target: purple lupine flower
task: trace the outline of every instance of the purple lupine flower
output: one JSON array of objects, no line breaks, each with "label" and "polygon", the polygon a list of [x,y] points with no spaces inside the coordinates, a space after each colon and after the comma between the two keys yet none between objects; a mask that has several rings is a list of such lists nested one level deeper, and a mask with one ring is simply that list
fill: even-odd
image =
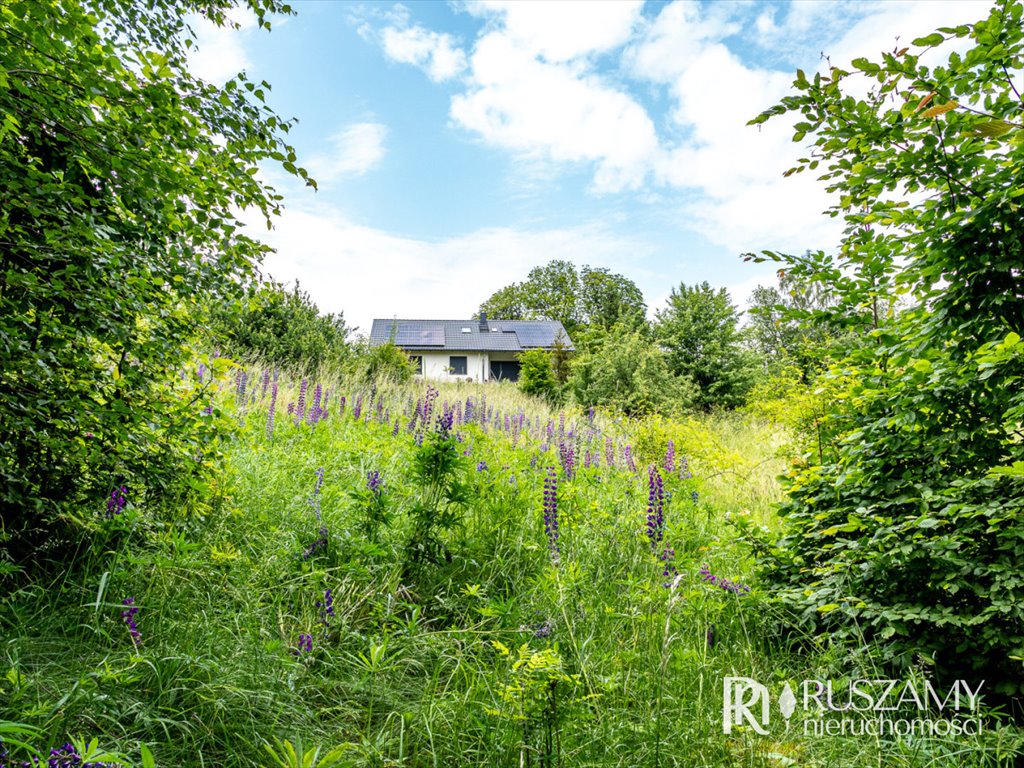
[{"label": "purple lupine flower", "polygon": [[585,452],[584,463],[584,468],[589,469],[592,465],[592,456],[591,452],[588,448]]},{"label": "purple lupine flower", "polygon": [[545,622],[537,627],[534,632],[534,637],[538,639],[545,639],[551,636],[553,629],[553,623],[549,620],[545,620]]},{"label": "purple lupine flower", "polygon": [[201,415],[206,416],[212,416],[213,412],[213,407],[212,403],[206,407],[202,410]]},{"label": "purple lupine flower", "polygon": [[558,504],[557,491],[557,473],[554,467],[549,467],[544,481],[544,520],[545,530],[548,540],[549,550],[553,560],[557,562],[560,550],[558,542],[559,538]]},{"label": "purple lupine flower", "polygon": [[203,382],[205,375],[206,371],[206,367],[204,363],[200,363],[198,366],[197,374],[199,382]]},{"label": "purple lupine flower", "polygon": [[287,406],[287,411],[288,415],[293,415],[295,411],[295,405],[293,402],[289,402]]},{"label": "purple lupine flower", "polygon": [[353,420],[359,421],[361,415],[362,409],[363,395],[358,395],[352,411],[353,416]]},{"label": "purple lupine flower", "polygon": [[666,588],[670,588],[673,582],[678,575],[678,571],[674,563],[675,557],[675,553],[674,549],[665,547],[658,559],[663,563],[663,569],[662,574],[665,581],[662,585]]},{"label": "purple lupine flower", "polygon": [[692,473],[690,472],[688,462],[688,460],[685,456],[681,458],[679,470],[679,474],[682,479],[689,479],[693,477]]},{"label": "purple lupine flower", "polygon": [[276,401],[278,393],[278,384],[275,379],[272,386],[270,403],[267,418],[267,435],[268,439],[273,437],[274,427],[274,421],[276,405]]},{"label": "purple lupine flower", "polygon": [[565,436],[565,415],[564,411],[559,413],[559,421],[558,436],[560,441],[564,440]]},{"label": "purple lupine flower", "polygon": [[306,404],[306,399],[308,386],[308,382],[305,378],[301,380],[298,399],[298,402],[295,414],[295,421],[296,425],[300,424],[305,418]]},{"label": "purple lupine flower", "polygon": [[120,614],[123,621],[128,630],[134,646],[136,649],[141,645],[142,639],[140,631],[138,630],[135,618],[139,610],[135,603],[135,597],[129,597],[124,599],[123,604],[126,608]]},{"label": "purple lupine flower", "polygon": [[698,491],[694,490],[691,494],[691,500],[694,504],[698,503],[699,499],[699,495]]},{"label": "purple lupine flower", "polygon": [[297,648],[293,649],[293,655],[300,656],[304,653],[311,653],[313,649],[313,642],[312,635],[308,633],[300,633]]},{"label": "purple lupine flower", "polygon": [[486,393],[482,393],[481,396],[481,400],[479,414],[478,418],[480,423],[485,426],[488,411]]},{"label": "purple lupine flower", "polygon": [[244,401],[248,379],[247,371],[241,370],[236,374],[236,390],[239,401]]},{"label": "purple lupine flower", "polygon": [[314,425],[319,421],[321,414],[322,384],[318,383],[314,389],[313,402],[307,420],[310,425]]},{"label": "purple lupine flower", "polygon": [[108,499],[106,517],[110,519],[121,514],[126,506],[127,502],[126,493],[127,495],[127,487],[122,485],[113,488]]},{"label": "purple lupine flower", "polygon": [[588,416],[589,424],[592,425],[594,424],[595,416],[595,407],[590,405],[588,412]]},{"label": "purple lupine flower", "polygon": [[340,405],[339,416],[342,417],[344,416],[346,404],[346,398],[343,394],[340,398]]},{"label": "purple lupine flower", "polygon": [[[98,762],[94,761],[84,762],[82,757],[71,743],[66,743],[60,747],[51,748],[46,763],[40,762],[40,758],[32,757],[31,762],[25,761],[17,763],[10,763],[10,768],[42,768],[43,764],[49,768],[113,768],[116,763]],[[0,742],[0,768],[4,768],[8,765],[7,761],[8,755]]]},{"label": "purple lupine flower", "polygon": [[400,423],[397,417],[396,418],[393,425],[392,433],[392,437],[397,437],[399,433]]},{"label": "purple lupine flower", "polygon": [[574,446],[570,443],[563,443],[562,442],[559,447],[560,458],[563,469],[568,478],[574,477],[575,469],[575,455]]},{"label": "purple lupine flower", "polygon": [[626,445],[624,451],[624,457],[627,467],[630,471],[635,473],[637,469],[636,465],[633,459],[632,454],[631,445]]},{"label": "purple lupine flower", "polygon": [[702,581],[709,584],[738,595],[744,595],[750,593],[750,588],[744,585],[733,582],[726,578],[713,574],[710,570],[709,566],[705,564],[701,568],[699,572]]},{"label": "purple lupine flower", "polygon": [[706,644],[709,649],[714,649],[716,643],[715,630],[715,625],[711,624],[706,633]]},{"label": "purple lupine flower", "polygon": [[554,442],[554,422],[551,420],[549,420],[546,426],[547,440],[548,443]]},{"label": "purple lupine flower", "polygon": [[476,471],[479,473],[488,470],[488,466],[486,461],[481,460],[476,467]]},{"label": "purple lupine flower", "polygon": [[676,453],[673,439],[669,439],[667,445],[666,453],[664,463],[664,467],[665,471],[671,473],[675,471],[675,457]]},{"label": "purple lupine flower", "polygon": [[610,468],[614,468],[614,458],[615,454],[614,447],[614,442],[610,436],[606,436],[605,443],[605,453],[606,465]]},{"label": "purple lupine flower", "polygon": [[437,432],[441,437],[443,439],[448,439],[452,428],[453,416],[450,412],[442,415],[438,420],[438,425]]},{"label": "purple lupine flower", "polygon": [[374,470],[367,473],[367,489],[375,496],[379,496],[381,492],[381,479],[379,471]]},{"label": "purple lupine flower", "polygon": [[329,588],[324,591],[323,601],[316,601],[316,607],[319,609],[320,621],[323,626],[325,636],[330,628],[330,621],[334,618],[335,614],[333,604],[333,590]]},{"label": "purple lupine flower", "polygon": [[270,384],[270,369],[265,368],[263,372],[262,384],[260,398],[262,399],[265,395]]},{"label": "purple lupine flower", "polygon": [[329,530],[325,525],[321,525],[318,530],[319,536],[315,541],[303,550],[302,555],[302,560],[308,560],[319,551],[327,548],[329,541]]},{"label": "purple lupine flower", "polygon": [[649,540],[652,552],[656,550],[658,544],[662,541],[664,530],[663,501],[664,497],[662,479],[656,467],[653,463],[649,469],[649,498],[646,528],[646,533]]}]

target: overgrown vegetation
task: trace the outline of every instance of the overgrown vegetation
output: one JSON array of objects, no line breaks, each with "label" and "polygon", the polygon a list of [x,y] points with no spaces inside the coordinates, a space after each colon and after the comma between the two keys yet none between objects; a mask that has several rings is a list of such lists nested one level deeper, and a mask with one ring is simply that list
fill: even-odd
[{"label": "overgrown vegetation", "polygon": [[[1024,67],[1024,4],[1001,0],[979,24],[942,30],[855,68],[873,83],[867,98],[849,96],[852,72],[797,75],[795,94],[753,121],[797,113],[797,139],[815,142],[796,171],[821,169],[839,196],[848,231],[840,252],[751,256],[783,264],[779,288],[759,290],[746,330],[725,290],[681,283],[651,324],[637,287],[620,275],[555,261],[485,302],[488,314],[562,320],[576,344],[524,355],[521,383],[425,385],[395,344],[348,346],[341,316],[322,316],[299,287],[258,286],[238,304],[263,247],[238,234],[238,207],[274,214],[280,199],[248,172],[266,158],[305,178],[279,134],[289,126],[260,106],[264,87],[240,77],[216,89],[184,71],[185,10],[225,23],[226,5],[155,1],[144,8],[99,0],[95,3],[0,3],[0,166],[11,194],[0,220],[0,412],[3,507],[0,547],[0,766],[21,765],[416,766],[779,766],[784,765],[1017,766],[1024,757],[1020,702],[1024,687],[1024,492],[1024,290],[1022,103],[1015,79]],[[792,683],[900,678],[918,685],[985,680],[978,732],[958,736],[808,735],[812,709],[782,709]],[[765,735],[745,726],[723,733],[723,678],[739,675],[765,683],[786,722]],[[220,354],[188,351],[213,308]],[[922,68],[918,54],[951,40],[957,49],[942,67]],[[278,3],[251,0],[262,27]],[[917,714],[905,698],[892,714]]]},{"label": "overgrown vegetation", "polygon": [[[829,285],[848,317],[860,317],[867,337],[846,345],[827,378],[839,382],[825,420],[832,448],[790,475],[785,505],[786,534],[766,558],[769,578],[780,588],[780,599],[800,610],[809,625],[851,644],[869,643],[885,657],[904,666],[921,662],[941,678],[985,677],[1007,698],[1024,693],[1024,587],[1017,564],[1024,553],[1024,519],[1021,515],[1024,444],[1021,439],[1024,312],[1024,240],[1019,206],[1024,175],[1023,104],[1015,79],[1024,64],[1024,5],[1003,0],[978,24],[939,30],[875,61],[854,59],[855,74],[837,69],[809,78],[798,72],[795,94],[755,119],[758,123],[789,111],[798,115],[796,140],[814,137],[809,156],[794,171],[819,168],[842,200],[834,211],[847,221],[847,235],[840,253],[791,257],[768,253],[763,257],[786,262],[788,273],[811,283]],[[951,40],[958,48],[943,66],[923,67],[918,56]],[[866,99],[850,97],[857,74],[873,83]],[[889,297],[903,296],[907,307],[900,310]]]}]

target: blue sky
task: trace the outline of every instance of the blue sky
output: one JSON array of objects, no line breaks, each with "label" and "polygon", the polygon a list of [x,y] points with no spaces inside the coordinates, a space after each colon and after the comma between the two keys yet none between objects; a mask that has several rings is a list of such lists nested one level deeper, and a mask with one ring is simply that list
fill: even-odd
[{"label": "blue sky", "polygon": [[811,72],[823,67],[822,52],[839,66],[860,55],[872,57],[940,27],[977,20],[989,7],[982,0],[732,2],[620,2],[613,0],[367,3],[293,1],[297,16],[279,20],[268,35],[239,14],[240,30],[219,30],[200,23],[195,72],[218,82],[241,70],[272,83],[271,105],[283,116],[299,119],[288,138],[321,187],[315,194],[268,165],[264,176],[285,195],[286,211],[270,233],[258,226],[252,231],[277,249],[264,270],[280,281],[298,281],[324,311],[341,312],[365,333],[374,317],[469,317],[489,294],[555,257],[609,269],[635,280],[653,313],[680,282],[725,286],[741,310],[755,285],[773,283],[773,269],[741,262],[740,253],[764,249],[791,251],[834,247],[841,233],[837,221],[821,215],[828,202],[820,182],[808,176],[781,177],[800,152],[785,121],[773,121],[759,131],[744,123],[788,93],[796,67]]}]

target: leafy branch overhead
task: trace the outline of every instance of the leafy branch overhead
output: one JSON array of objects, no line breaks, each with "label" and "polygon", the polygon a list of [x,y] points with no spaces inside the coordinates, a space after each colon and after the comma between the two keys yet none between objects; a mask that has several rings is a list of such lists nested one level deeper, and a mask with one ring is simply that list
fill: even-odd
[{"label": "leafy branch overhead", "polygon": [[[193,473],[200,444],[207,444],[200,419],[202,391],[173,383],[202,316],[196,308],[236,297],[268,248],[244,233],[239,212],[256,211],[268,222],[280,209],[281,197],[257,175],[258,163],[270,160],[313,185],[283,137],[294,123],[277,116],[265,103],[270,86],[240,74],[219,87],[190,75],[185,60],[196,39],[186,20],[193,13],[225,26],[232,3],[159,0],[143,4],[104,0],[82,3],[35,0],[0,4],[0,181],[5,202],[0,220],[0,425],[5,438],[0,446],[0,501],[26,511],[8,529],[40,531],[47,526],[36,514],[62,500],[98,497],[131,475],[157,496]],[[290,11],[277,0],[251,0],[247,6],[266,30],[272,15]]]},{"label": "leafy branch overhead", "polygon": [[[755,125],[784,114],[796,117],[794,141],[810,141],[809,152],[789,173],[816,170],[838,199],[828,213],[845,219],[845,235],[838,253],[790,256],[767,251],[746,258],[782,262],[789,277],[830,286],[835,308],[868,321],[828,377],[839,387],[827,421],[837,449],[791,474],[789,499],[782,507],[788,530],[765,564],[783,599],[838,638],[886,640],[891,659],[906,661],[918,653],[950,677],[982,672],[1005,694],[1019,694],[1024,684],[1017,659],[1024,644],[1019,607],[1024,599],[1016,569],[1021,550],[1019,465],[1023,456],[1019,430],[1024,408],[1018,340],[1024,328],[1024,241],[1020,205],[1024,190],[1024,104],[1020,89],[1024,67],[1024,5],[1018,0],[1001,0],[976,24],[942,29],[872,61],[855,58],[850,72],[833,66],[811,77],[798,71],[793,94],[752,120]],[[930,61],[950,47],[945,63],[934,67],[921,62],[926,51]]]}]

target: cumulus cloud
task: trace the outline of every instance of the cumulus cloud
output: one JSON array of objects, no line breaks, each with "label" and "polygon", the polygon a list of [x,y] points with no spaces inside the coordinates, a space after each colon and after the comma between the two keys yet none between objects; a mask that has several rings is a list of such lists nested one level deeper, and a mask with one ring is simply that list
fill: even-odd
[{"label": "cumulus cloud", "polygon": [[615,49],[627,42],[641,18],[642,0],[615,2],[582,3],[577,0],[548,0],[544,2],[522,2],[518,0],[478,0],[467,5],[468,10],[475,15],[490,18],[498,16],[503,33],[515,47],[551,62],[568,62],[581,57]]},{"label": "cumulus cloud", "polygon": [[507,35],[496,31],[479,40],[472,58],[472,83],[466,92],[452,97],[450,114],[455,123],[493,145],[558,162],[593,162],[596,167],[594,183],[598,191],[610,191],[641,186],[658,143],[654,125],[644,109],[629,95],[609,85],[593,74],[580,74],[569,65],[546,63],[518,45]]},{"label": "cumulus cloud", "polygon": [[313,156],[308,163],[310,172],[320,183],[329,183],[342,177],[363,175],[383,159],[385,152],[384,142],[387,134],[387,126],[372,122],[360,122],[348,126],[330,137],[331,152]]},{"label": "cumulus cloud", "polygon": [[459,76],[466,68],[466,55],[456,44],[453,37],[448,34],[431,31],[419,26],[404,28],[390,26],[385,28],[381,34],[382,47],[388,57],[397,62],[415,65],[424,71],[435,82],[442,82]]}]

